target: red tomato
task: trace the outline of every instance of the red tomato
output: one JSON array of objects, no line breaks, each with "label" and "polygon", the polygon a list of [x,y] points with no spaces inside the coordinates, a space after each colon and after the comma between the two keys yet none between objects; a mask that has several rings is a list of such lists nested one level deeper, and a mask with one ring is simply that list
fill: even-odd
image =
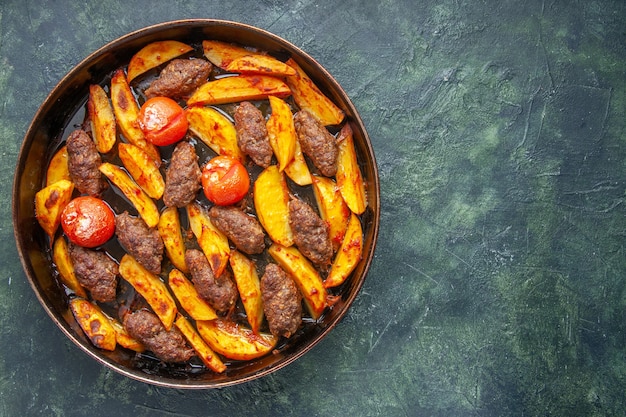
[{"label": "red tomato", "polygon": [[147,100],[141,108],[139,118],[141,128],[147,140],[157,146],[166,146],[177,142],[185,136],[188,128],[188,122],[184,111],[180,105],[175,101],[167,97],[154,97]]},{"label": "red tomato", "polygon": [[63,211],[61,217],[61,224],[64,232],[70,241],[80,246],[91,248],[102,245],[113,236],[115,229],[115,215],[111,208],[101,199],[89,196],[81,196],[70,201]]},{"label": "red tomato", "polygon": [[250,183],[248,172],[241,162],[229,156],[217,156],[209,161],[202,170],[202,183],[205,196],[214,204],[223,206],[233,204],[241,200],[247,193],[249,189]]}]

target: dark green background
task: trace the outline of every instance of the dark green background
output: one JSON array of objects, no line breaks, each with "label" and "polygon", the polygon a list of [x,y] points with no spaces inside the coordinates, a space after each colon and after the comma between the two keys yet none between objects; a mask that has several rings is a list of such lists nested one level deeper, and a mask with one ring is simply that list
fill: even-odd
[{"label": "dark green background", "polygon": [[[624,415],[626,378],[626,259],[624,249],[626,230],[626,1],[490,0],[356,1],[201,1],[55,0],[43,1],[3,0],[0,4],[0,154],[1,189],[0,258],[0,416],[170,416],[174,415],[433,416],[599,416]],[[16,254],[11,221],[11,182],[22,137],[41,101],[65,73],[93,50],[134,29],[177,18],[221,18],[257,25],[287,39],[317,59],[343,86],[364,119],[378,159],[382,193],[381,233],[372,269],[350,313],[328,337],[299,361],[265,378],[222,390],[179,391],[144,385],[103,368],[64,338],[41,308],[27,282]]]}]

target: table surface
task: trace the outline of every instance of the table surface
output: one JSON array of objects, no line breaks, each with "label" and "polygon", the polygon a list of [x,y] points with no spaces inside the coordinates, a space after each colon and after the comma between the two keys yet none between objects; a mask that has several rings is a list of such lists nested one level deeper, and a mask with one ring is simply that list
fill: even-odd
[{"label": "table surface", "polygon": [[[0,415],[94,416],[257,415],[447,416],[452,415],[518,416],[525,415],[621,415],[626,407],[626,260],[624,250],[626,230],[626,5],[624,1],[489,0],[462,2],[456,0],[323,2],[310,0],[212,1],[45,0],[40,2],[5,0],[0,5],[0,171],[7,180],[0,183],[4,198],[0,204]],[[11,180],[23,136],[41,101],[64,74],[92,51],[130,31],[155,23],[182,18],[221,18],[255,25],[288,39],[318,60],[342,85],[361,114],[370,135],[379,165],[382,195],[381,230],[375,258],[365,283],[349,314],[318,346],[290,366],[259,380],[219,390],[179,391],[139,383],[102,367],[67,340],[41,308],[27,282],[17,256],[11,223]]]}]

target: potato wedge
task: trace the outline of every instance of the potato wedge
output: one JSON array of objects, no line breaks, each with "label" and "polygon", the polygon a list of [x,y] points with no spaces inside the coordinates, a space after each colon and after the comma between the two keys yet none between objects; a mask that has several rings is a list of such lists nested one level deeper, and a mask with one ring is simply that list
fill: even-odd
[{"label": "potato wedge", "polygon": [[102,349],[112,351],[116,349],[116,333],[107,316],[102,312],[100,308],[85,299],[76,297],[70,300],[70,308],[77,322],[86,335],[95,346]]},{"label": "potato wedge", "polygon": [[312,177],[309,169],[301,149],[299,142],[296,140],[295,146],[294,157],[289,164],[285,167],[284,171],[290,179],[300,186],[304,186],[312,184]]},{"label": "potato wedge", "polygon": [[277,76],[282,76],[295,75],[295,69],[271,56],[257,53],[234,59],[225,69],[230,72],[235,72],[245,74],[263,74]]},{"label": "potato wedge", "polygon": [[42,189],[35,194],[35,206],[36,218],[44,231],[52,240],[56,231],[60,224],[62,211],[71,199],[74,188],[73,182],[66,180],[60,180]]},{"label": "potato wedge", "polygon": [[87,104],[87,108],[92,127],[92,136],[97,148],[100,153],[108,153],[113,147],[116,141],[116,122],[112,107],[108,97],[106,93],[102,87],[98,85],[90,85],[89,92],[90,92]]},{"label": "potato wedge", "polygon": [[116,339],[117,344],[125,348],[138,352],[142,352],[146,350],[145,346],[140,342],[131,336],[126,330],[120,322],[113,318],[107,316],[111,324],[115,331]]},{"label": "potato wedge", "polygon": [[255,74],[279,75],[295,75],[295,71],[293,68],[273,57],[264,53],[256,52],[234,44],[213,40],[205,40],[203,43],[203,49],[205,57],[215,65],[227,71],[232,72]]},{"label": "potato wedge", "polygon": [[134,206],[141,217],[149,227],[153,227],[157,226],[159,219],[159,213],[155,203],[132,179],[128,174],[119,167],[113,164],[106,162],[100,165],[99,170],[115,185],[116,185]]},{"label": "potato wedge", "polygon": [[217,315],[215,311],[205,300],[201,298],[192,282],[188,280],[182,272],[177,269],[172,269],[169,274],[169,278],[168,283],[170,288],[174,294],[180,305],[188,314],[193,320],[211,320],[217,318]]},{"label": "potato wedge", "polygon": [[242,162],[245,160],[245,155],[238,146],[236,130],[233,123],[225,116],[214,108],[208,107],[191,107],[186,110],[186,115],[190,131],[197,136],[210,148],[219,155],[224,155],[232,157]]},{"label": "potato wedge", "polygon": [[83,298],[87,298],[87,294],[83,287],[80,284],[75,274],[73,265],[70,257],[67,243],[64,237],[59,237],[54,242],[52,255],[53,261],[57,268],[62,282],[66,286],[78,296]]},{"label": "potato wedge", "polygon": [[178,328],[198,355],[204,364],[210,369],[218,373],[223,373],[226,369],[226,367],[220,358],[215,354],[204,340],[197,332],[189,321],[184,317],[179,314],[175,322],[176,327]]},{"label": "potato wedge", "polygon": [[150,43],[137,52],[131,59],[128,66],[127,75],[127,80],[129,83],[138,76],[170,60],[193,50],[191,46],[181,42],[173,40],[166,40]]},{"label": "potato wedge", "polygon": [[291,90],[294,99],[296,103],[300,108],[309,110],[319,120],[325,125],[337,125],[341,123],[345,117],[345,113],[331,101],[328,97],[324,95],[305,72],[291,57],[286,63],[296,70],[296,74],[292,76],[287,76],[285,80]]},{"label": "potato wedge", "polygon": [[255,334],[249,329],[243,327],[233,322],[222,319],[207,321],[200,321],[196,323],[198,332],[214,351],[222,355],[227,358],[237,360],[251,360],[265,355],[271,352],[279,339],[274,336],[266,333]]},{"label": "potato wedge", "polygon": [[289,222],[289,191],[284,176],[276,165],[272,165],[261,172],[254,184],[254,203],[259,221],[272,240],[284,246],[291,246],[293,243],[293,234]]},{"label": "potato wedge", "polygon": [[145,299],[159,318],[166,329],[170,330],[177,313],[177,308],[174,300],[164,282],[159,279],[159,277],[149,272],[134,258],[130,254],[125,254],[122,258],[119,265],[119,274],[132,285],[135,290]]},{"label": "potato wedge", "polygon": [[204,55],[210,62],[220,68],[225,69],[234,60],[248,55],[253,52],[249,50],[237,45],[230,43],[214,40],[204,40],[202,43]]},{"label": "potato wedge", "polygon": [[136,182],[148,196],[154,199],[161,199],[165,188],[165,182],[157,164],[155,160],[151,157],[142,149],[134,145],[126,143],[120,143],[118,146],[118,154],[124,166]]},{"label": "potato wedge", "polygon": [[185,243],[184,243],[178,210],[176,207],[167,207],[161,214],[159,219],[158,228],[159,233],[163,241],[167,256],[174,266],[181,271],[185,273],[188,272],[184,257],[185,251]]},{"label": "potato wedge", "polygon": [[294,158],[295,148],[297,140],[297,136],[293,119],[293,114],[290,108],[286,102],[278,97],[270,96],[269,100],[272,111],[271,115],[266,123],[270,143],[278,162],[281,173],[285,168]]},{"label": "potato wedge", "polygon": [[219,277],[227,265],[230,253],[230,249],[227,237],[212,224],[209,217],[206,209],[196,203],[192,203],[186,206],[190,226],[197,240],[200,247],[207,258],[215,276]]},{"label": "potato wedge", "polygon": [[280,79],[271,76],[261,75],[240,75],[238,76],[230,76],[207,82],[198,88],[187,101],[187,106],[202,105],[212,105],[221,104],[251,100],[260,100],[272,95],[283,98],[288,96],[292,93],[287,84]]},{"label": "potato wedge", "polygon": [[336,183],[330,178],[314,175],[312,179],[314,193],[321,218],[329,224],[329,233],[333,246],[336,251],[342,243],[350,217],[351,212],[346,204]]},{"label": "potato wedge", "polygon": [[322,279],[317,271],[307,259],[294,247],[285,247],[278,244],[273,244],[268,251],[271,257],[287,272],[292,276],[302,295],[308,310],[314,320],[318,319],[327,305],[327,292],[324,287]]},{"label": "potato wedge", "polygon": [[71,181],[68,164],[68,155],[66,146],[64,146],[56,152],[51,159],[46,172],[46,187],[58,181],[63,180],[67,180]]},{"label": "potato wedge", "polygon": [[230,263],[242,303],[246,312],[249,325],[254,333],[258,334],[264,317],[263,304],[260,287],[260,280],[256,268],[256,264],[251,260],[241,253],[237,251],[231,251]]},{"label": "potato wedge", "polygon": [[160,167],[161,161],[160,153],[156,146],[148,142],[145,138],[144,134],[139,125],[139,107],[127,81],[123,69],[118,69],[114,74],[111,80],[110,94],[112,106],[118,127],[122,135],[131,143],[145,151]]},{"label": "potato wedge", "polygon": [[336,176],[337,184],[344,199],[351,211],[357,214],[363,214],[367,205],[364,181],[358,163],[353,141],[352,130],[348,123],[342,129],[338,136],[339,150],[337,160],[337,171]]},{"label": "potato wedge", "polygon": [[357,216],[352,212],[350,218],[348,225],[342,244],[334,260],[329,273],[324,283],[324,288],[329,288],[337,286],[343,283],[352,272],[362,257],[363,241],[363,236],[361,224]]}]

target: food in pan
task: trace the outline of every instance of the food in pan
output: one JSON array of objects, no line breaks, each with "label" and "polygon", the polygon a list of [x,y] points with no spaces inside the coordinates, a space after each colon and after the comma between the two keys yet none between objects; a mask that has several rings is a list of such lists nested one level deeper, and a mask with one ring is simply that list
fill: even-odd
[{"label": "food in pan", "polygon": [[48,163],[46,181],[35,198],[37,220],[49,238],[53,261],[76,321],[96,347],[107,350],[130,349],[147,358],[169,364],[199,362],[212,372],[224,372],[231,361],[245,361],[269,354],[299,332],[305,322],[318,320],[331,305],[362,255],[362,218],[368,201],[351,135],[350,123],[339,108],[326,97],[293,59],[282,61],[262,51],[220,41],[208,40],[194,46],[176,41],[160,41],[144,46],[126,65],[89,88],[84,121],[78,126],[67,126],[66,138]]}]

